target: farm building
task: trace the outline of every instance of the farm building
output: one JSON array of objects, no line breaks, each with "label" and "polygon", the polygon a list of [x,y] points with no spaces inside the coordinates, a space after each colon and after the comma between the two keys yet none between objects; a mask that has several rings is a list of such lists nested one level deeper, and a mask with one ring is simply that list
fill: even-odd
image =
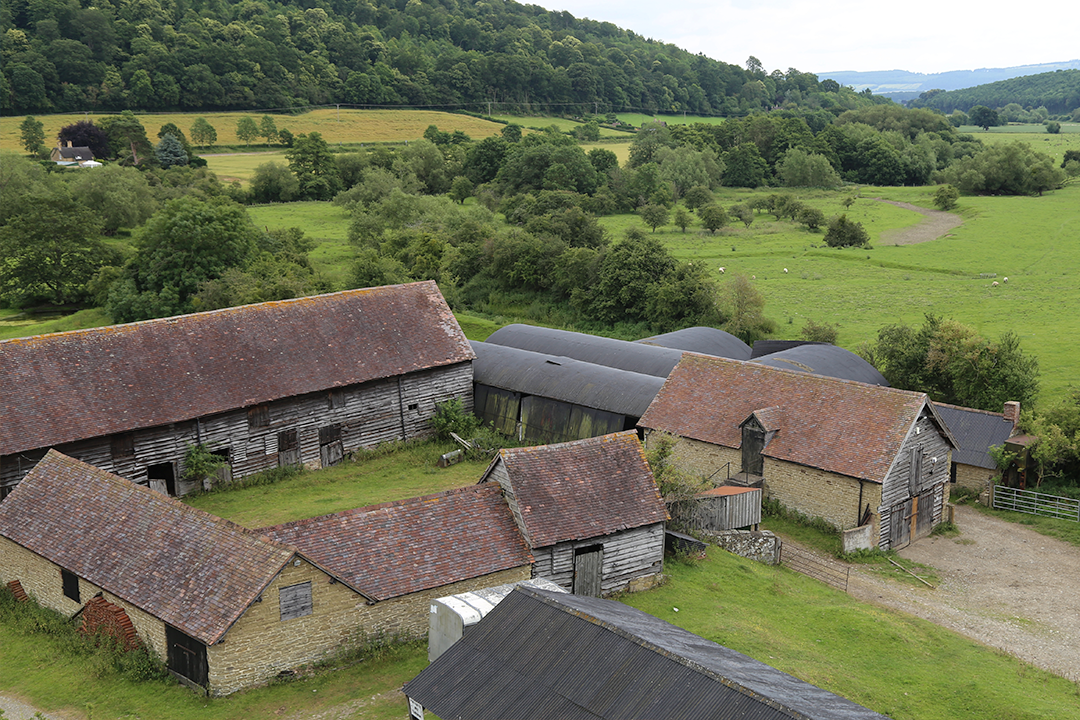
[{"label": "farm building", "polygon": [[752,348],[735,336],[717,328],[698,326],[636,340],[636,343],[676,349],[702,354],[741,360],[751,360]]},{"label": "farm building", "polygon": [[[797,343],[766,354],[757,355],[758,346],[772,341],[759,341],[754,344],[755,356],[750,361],[772,367],[786,369],[888,387],[888,382],[875,367],[858,355],[846,349],[828,343]],[[771,349],[775,345],[765,345],[763,349]]]},{"label": "farm building", "polygon": [[664,524],[669,516],[634,430],[581,440],[537,447],[501,449],[480,481],[495,481],[501,485],[517,525],[534,555],[533,576],[548,579],[576,594],[600,595],[645,585],[663,570]]},{"label": "farm building", "polygon": [[59,144],[50,151],[50,161],[60,164],[80,165],[86,162],[93,161],[94,157],[90,148],[85,146],[79,147],[73,147],[69,141],[65,146]]},{"label": "farm building", "polygon": [[190,444],[201,444],[226,461],[233,477],[283,465],[329,466],[356,448],[425,436],[431,432],[429,421],[438,403],[458,396],[472,410],[472,350],[433,281],[258,304],[130,324],[0,341],[0,387],[18,389],[0,395],[0,500],[52,448],[170,495],[183,495],[196,485],[184,477],[183,459]]},{"label": "farm building", "polygon": [[425,709],[442,718],[490,718],[586,720],[668,720],[672,718],[711,718],[717,720],[888,720],[885,716],[643,612],[616,601],[518,587],[467,634],[402,688],[409,701],[410,717],[422,720]]},{"label": "farm building", "polygon": [[472,346],[476,356],[473,366],[475,414],[504,434],[539,443],[561,442],[606,434],[633,428],[663,383],[663,378],[520,349],[474,341]]},{"label": "farm building", "polygon": [[679,437],[675,453],[679,464],[706,477],[730,476],[735,483],[762,486],[766,496],[806,515],[821,517],[842,530],[873,523],[881,549],[902,547],[939,524],[948,495],[950,450],[957,445],[927,395],[890,388],[701,355],[687,355],[673,372],[639,423],[648,437],[659,430]]},{"label": "farm building", "polygon": [[957,446],[952,452],[951,479],[956,485],[980,493],[988,488],[993,480],[1001,475],[996,463],[987,450],[992,446],[1003,446],[1015,433],[1020,413],[1020,405],[1016,402],[1006,402],[1002,413],[996,413],[941,403],[934,403],[935,407],[957,442]]},{"label": "farm building", "polygon": [[149,646],[182,681],[213,694],[228,694],[324,656],[358,635],[379,630],[425,630],[429,599],[528,578],[530,557],[496,485],[479,486],[254,532],[51,450],[0,507],[0,582],[17,587],[43,605],[69,616],[79,613],[110,618],[121,639]]}]

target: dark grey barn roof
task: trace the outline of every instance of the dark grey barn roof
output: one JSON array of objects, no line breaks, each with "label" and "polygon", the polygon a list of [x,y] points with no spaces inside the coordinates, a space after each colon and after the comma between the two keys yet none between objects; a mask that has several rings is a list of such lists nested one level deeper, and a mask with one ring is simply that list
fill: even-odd
[{"label": "dark grey barn roof", "polygon": [[665,378],[680,360],[683,354],[680,350],[555,329],[519,324],[511,324],[497,330],[487,339],[486,343],[519,348],[535,352],[567,357],[586,362],[642,374]]},{"label": "dark grey barn roof", "polygon": [[476,357],[473,363],[473,377],[475,383],[526,394],[540,396],[637,418],[643,414],[664,383],[664,378],[627,371],[586,362],[473,340],[471,344]]},{"label": "dark grey barn roof", "polygon": [[726,358],[742,360],[750,360],[752,352],[750,346],[735,336],[717,328],[697,326],[637,340],[636,343],[652,345]]},{"label": "dark grey barn roof", "polygon": [[763,356],[786,350],[803,345],[812,344],[829,344],[819,342],[800,340],[787,340],[770,339],[755,341],[752,350],[750,359],[755,360]]},{"label": "dark grey barn roof", "polygon": [[1005,419],[1002,414],[934,402],[935,407],[959,445],[953,451],[952,462],[991,469],[995,468],[996,464],[987,451],[990,446],[1001,445],[1012,435],[1013,423]]},{"label": "dark grey barn roof", "polygon": [[556,718],[567,720],[705,718],[720,720],[882,720],[885,716],[616,601],[518,588],[510,594],[460,640],[404,687],[404,692],[441,718],[526,720]]},{"label": "dark grey barn roof", "polygon": [[889,383],[869,362],[852,352],[834,345],[826,344],[803,344],[757,358],[753,362],[772,367],[805,372],[818,375],[856,381],[876,385],[888,387]]}]

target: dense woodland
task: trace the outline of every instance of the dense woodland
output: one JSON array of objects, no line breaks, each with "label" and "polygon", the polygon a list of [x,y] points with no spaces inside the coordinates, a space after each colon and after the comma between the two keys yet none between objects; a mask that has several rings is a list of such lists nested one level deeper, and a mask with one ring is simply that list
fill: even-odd
[{"label": "dense woodland", "polygon": [[793,69],[768,73],[755,58],[740,67],[692,54],[612,25],[514,2],[469,2],[454,0],[336,0],[296,3],[250,0],[142,0],[135,2],[60,0],[13,0],[2,5],[3,71],[0,81],[0,109],[7,114],[123,110],[165,110],[286,109],[325,104],[434,106],[446,108],[526,107],[534,111],[575,114],[633,111],[734,116],[778,106],[841,111],[882,100]]},{"label": "dense woodland", "polygon": [[[1080,70],[1069,69],[1031,75],[951,91],[931,90],[922,94],[920,98],[909,103],[910,107],[923,107],[949,113],[959,110],[966,113],[980,105],[995,109],[1002,110],[1009,106],[1007,113],[1014,115],[1001,118],[1009,122],[1042,122],[1053,116],[1080,122]],[[1042,116],[1033,116],[1029,113],[1043,109]],[[1026,110],[1028,115],[1020,116]]]}]

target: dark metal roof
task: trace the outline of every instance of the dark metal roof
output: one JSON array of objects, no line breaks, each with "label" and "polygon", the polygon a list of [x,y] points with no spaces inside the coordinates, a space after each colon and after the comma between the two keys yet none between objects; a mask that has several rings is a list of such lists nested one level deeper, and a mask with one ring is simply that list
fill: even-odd
[{"label": "dark metal roof", "polygon": [[829,344],[825,343],[801,340],[786,340],[771,339],[767,340],[758,340],[754,342],[750,358],[755,360],[760,357],[803,345],[814,344]]},{"label": "dark metal roof", "polygon": [[718,720],[882,720],[885,716],[617,601],[517,588],[466,635],[404,687],[404,692],[440,717],[479,720],[570,718],[623,720],[631,717],[639,720],[706,717]]},{"label": "dark metal roof", "polygon": [[285,398],[473,360],[473,352],[434,282],[428,281],[257,304],[135,323],[0,341],[0,455],[197,418]]},{"label": "dark metal roof", "polygon": [[646,344],[732,359],[747,360],[751,358],[751,347],[735,336],[717,328],[698,326],[641,339],[634,342],[641,344]]},{"label": "dark metal roof", "polygon": [[829,344],[800,344],[800,345],[756,358],[752,362],[772,367],[800,371],[823,376],[849,380],[888,387],[889,383],[876,368],[864,359],[851,351]]},{"label": "dark metal roof", "polygon": [[662,377],[628,371],[582,361],[473,340],[471,344],[476,356],[473,366],[474,383],[562,401],[637,418],[643,414],[664,383]]},{"label": "dark metal roof", "polygon": [[941,403],[934,403],[935,408],[957,441],[958,447],[953,450],[952,462],[991,469],[995,468],[996,464],[987,451],[990,446],[1003,445],[1012,434],[1013,422],[1005,419],[1002,414]]},{"label": "dark metal roof", "polygon": [[680,350],[555,329],[519,324],[511,324],[497,330],[487,339],[486,343],[519,348],[529,351],[567,357],[586,362],[642,374],[665,378],[680,360],[683,354]]}]

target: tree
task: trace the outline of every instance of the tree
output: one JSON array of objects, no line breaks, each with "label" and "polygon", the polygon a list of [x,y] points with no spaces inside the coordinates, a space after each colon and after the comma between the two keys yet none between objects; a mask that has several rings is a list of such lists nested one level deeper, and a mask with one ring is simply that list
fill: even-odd
[{"label": "tree", "polygon": [[190,134],[193,141],[199,146],[204,148],[217,142],[217,133],[213,126],[203,117],[198,117],[193,123],[190,129]]},{"label": "tree", "polygon": [[822,342],[832,344],[836,344],[838,338],[839,326],[835,324],[825,322],[821,323],[817,323],[811,319],[807,319],[805,324],[800,332],[800,338],[807,341],[814,342]]},{"label": "tree", "polygon": [[686,230],[693,222],[693,218],[690,212],[685,208],[681,206],[677,206],[674,211],[673,216],[673,223],[685,234]]},{"label": "tree", "polygon": [[728,186],[754,188],[763,185],[768,171],[768,166],[765,160],[761,155],[757,145],[751,142],[739,144],[723,156],[726,168],[723,183]]},{"label": "tree", "polygon": [[250,189],[252,201],[256,203],[291,202],[299,195],[299,183],[296,177],[287,166],[277,163],[271,162],[259,165],[255,170],[251,180]]},{"label": "tree", "polygon": [[957,188],[951,185],[940,185],[935,192],[933,201],[935,206],[940,210],[947,211],[956,207],[960,194]]},{"label": "tree", "polygon": [[0,231],[0,295],[15,304],[37,299],[45,299],[59,305],[77,301],[84,295],[86,285],[108,257],[98,237],[102,225],[93,212],[77,203],[62,189],[28,195],[20,199],[17,209]]},{"label": "tree", "polygon": [[58,133],[58,140],[62,143],[67,143],[74,147],[88,147],[96,158],[111,158],[109,136],[104,130],[88,120],[81,120],[67,126],[62,127]]},{"label": "tree", "polygon": [[729,210],[729,215],[743,223],[745,228],[749,228],[754,219],[754,211],[746,204],[740,203],[732,206]]},{"label": "tree", "polygon": [[869,247],[869,235],[861,223],[849,220],[844,213],[831,219],[825,238],[826,244],[832,247]]},{"label": "tree", "polygon": [[267,144],[277,142],[279,134],[274,118],[269,115],[263,115],[260,121],[258,134],[266,139]]},{"label": "tree", "polygon": [[1053,121],[1047,121],[1045,124],[1046,132],[1050,134],[1059,134],[1061,131],[1061,126],[1059,122]]},{"label": "tree", "polygon": [[459,204],[463,204],[465,200],[473,194],[474,187],[472,182],[466,176],[456,176],[452,182],[449,196]]},{"label": "tree", "polygon": [[1049,155],[1035,151],[1028,143],[1016,141],[1011,143],[994,144],[983,148],[973,155],[957,159],[940,173],[941,180],[955,186],[963,194],[981,194],[1034,195],[1061,186],[1066,176]]},{"label": "tree", "polygon": [[236,134],[239,139],[249,146],[251,141],[259,136],[259,128],[252,117],[245,115],[239,118],[236,130]]},{"label": "tree", "polygon": [[230,268],[241,268],[253,257],[259,246],[261,234],[242,207],[224,197],[203,201],[191,195],[169,202],[144,225],[137,237],[138,250],[125,267],[124,275],[110,289],[107,310],[118,323],[190,312],[194,309],[192,299],[202,283],[219,277]]},{"label": "tree", "polygon": [[820,209],[803,205],[798,211],[796,218],[797,222],[805,226],[811,230],[818,230],[825,222],[825,215]]},{"label": "tree", "polygon": [[135,168],[113,164],[87,172],[81,172],[69,181],[71,196],[84,207],[95,213],[102,223],[102,233],[109,236],[113,235],[121,228],[135,228],[141,225],[158,209],[160,204],[156,198],[145,173]]},{"label": "tree", "polygon": [[639,214],[645,224],[651,227],[654,234],[658,227],[667,224],[670,214],[668,208],[662,205],[649,204],[639,208]]},{"label": "tree", "polygon": [[689,210],[693,211],[710,204],[714,202],[714,197],[712,192],[708,187],[702,186],[694,186],[686,191],[682,198],[684,203]]},{"label": "tree", "polygon": [[503,127],[500,133],[502,139],[509,143],[516,143],[520,141],[522,137],[522,126],[512,123],[510,123]]},{"label": "tree", "polygon": [[704,228],[708,230],[712,234],[723,227],[728,223],[728,217],[724,208],[716,204],[710,204],[699,208],[697,212]]},{"label": "tree", "polygon": [[786,187],[838,187],[841,183],[841,179],[827,159],[821,154],[809,154],[798,148],[793,148],[786,153],[777,170]]},{"label": "tree", "polygon": [[123,164],[138,165],[147,160],[154,162],[153,148],[147,136],[145,128],[131,110],[125,110],[118,115],[107,116],[100,121],[100,127],[107,133],[113,156],[121,159]]},{"label": "tree", "polygon": [[750,279],[745,274],[735,274],[722,285],[720,304],[727,321],[722,328],[751,345],[758,339],[762,339],[776,330],[776,323],[764,316],[765,298],[753,285]]},{"label": "tree", "polygon": [[290,169],[297,178],[300,188],[300,198],[312,200],[329,200],[341,189],[335,161],[329,146],[318,132],[296,135],[293,145],[286,153]]},{"label": "tree", "polygon": [[165,135],[155,147],[155,154],[159,163],[163,168],[167,168],[177,165],[186,165],[190,162],[188,156],[180,140],[172,135]]},{"label": "tree", "polygon": [[969,121],[973,124],[986,130],[993,126],[998,126],[1000,122],[997,111],[983,105],[977,105],[972,107],[969,113]]},{"label": "tree", "polygon": [[20,125],[20,136],[22,144],[27,153],[31,155],[37,155],[43,152],[44,148],[44,141],[45,137],[42,122],[37,120],[32,116],[27,116]]}]

